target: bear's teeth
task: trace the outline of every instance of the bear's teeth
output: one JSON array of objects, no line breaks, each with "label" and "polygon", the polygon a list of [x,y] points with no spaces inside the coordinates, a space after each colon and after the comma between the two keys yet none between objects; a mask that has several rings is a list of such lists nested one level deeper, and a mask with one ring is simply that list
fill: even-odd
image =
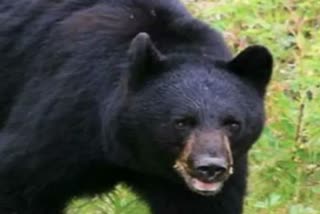
[{"label": "bear's teeth", "polygon": [[195,178],[192,179],[192,184],[194,188],[195,189],[199,191],[211,191],[209,192],[217,191],[221,188],[222,184],[221,182],[217,182],[209,183],[203,182]]}]

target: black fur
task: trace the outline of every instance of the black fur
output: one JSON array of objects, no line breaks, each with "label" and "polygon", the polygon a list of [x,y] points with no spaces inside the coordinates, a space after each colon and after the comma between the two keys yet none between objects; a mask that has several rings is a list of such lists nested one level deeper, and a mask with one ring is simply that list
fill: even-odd
[{"label": "black fur", "polygon": [[[96,194],[111,190],[119,182],[126,182],[149,203],[154,214],[214,214],[240,214],[245,193],[247,170],[247,151],[259,136],[263,125],[263,96],[271,75],[272,57],[264,47],[252,47],[233,59],[220,34],[192,17],[177,0],[1,0],[0,5],[0,200],[0,214],[61,214],[71,197]],[[176,131],[171,124],[172,119],[188,114],[197,119],[197,128],[221,129],[226,118],[233,117],[242,122],[242,130],[238,138],[231,138],[235,162],[235,174],[230,177],[221,193],[212,197],[205,197],[189,191],[172,167],[190,130]]]}]

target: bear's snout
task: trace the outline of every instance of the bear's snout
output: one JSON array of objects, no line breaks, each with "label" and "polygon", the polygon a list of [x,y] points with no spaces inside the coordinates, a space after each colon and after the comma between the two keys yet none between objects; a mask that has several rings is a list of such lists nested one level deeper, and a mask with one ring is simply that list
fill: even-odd
[{"label": "bear's snout", "polygon": [[211,131],[202,131],[198,130],[191,134],[185,144],[184,148],[176,162],[174,167],[178,173],[185,181],[191,190],[195,191],[203,195],[213,195],[220,191],[224,183],[233,172],[233,158],[229,140],[227,136],[224,132],[215,130]]},{"label": "bear's snout", "polygon": [[193,169],[192,171],[195,177],[196,177],[202,181],[207,182],[211,182],[217,180],[223,180],[224,175],[226,175],[228,171],[228,164],[226,159],[224,158],[215,158],[205,155],[203,155],[198,158],[193,164]]}]

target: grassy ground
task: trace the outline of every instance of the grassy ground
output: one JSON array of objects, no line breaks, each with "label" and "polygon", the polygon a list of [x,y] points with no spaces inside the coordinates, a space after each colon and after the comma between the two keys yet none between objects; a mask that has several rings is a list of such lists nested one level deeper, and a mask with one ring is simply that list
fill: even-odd
[{"label": "grassy ground", "polygon": [[[315,214],[320,213],[320,63],[320,5],[319,0],[225,0],[202,0],[194,1],[188,0],[187,4],[194,14],[225,33],[225,37],[235,53],[250,44],[263,44],[270,48],[276,60],[274,78],[267,97],[267,105],[268,117],[267,126],[262,137],[251,153],[251,173],[249,181],[249,192],[245,207],[245,214]],[[101,198],[75,201],[69,210],[68,214],[147,214],[148,210],[143,203],[139,200],[123,186],[119,186],[115,192]]]}]

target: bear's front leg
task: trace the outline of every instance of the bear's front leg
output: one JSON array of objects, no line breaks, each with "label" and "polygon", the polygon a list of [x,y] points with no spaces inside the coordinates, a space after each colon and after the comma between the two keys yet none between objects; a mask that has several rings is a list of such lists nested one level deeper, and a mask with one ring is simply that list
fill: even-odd
[{"label": "bear's front leg", "polygon": [[247,180],[247,155],[244,155],[241,159],[237,159],[234,165],[234,173],[224,183],[222,188],[215,195],[207,196],[194,192],[182,181],[179,183],[170,181],[170,179],[163,179],[156,176],[150,176],[144,175],[143,177],[139,176],[126,181],[127,184],[132,187],[134,191],[144,199],[150,207],[152,214],[243,214],[243,203],[246,192]]},{"label": "bear's front leg", "polygon": [[139,185],[136,190],[147,203],[150,207],[152,214],[228,214],[242,214],[243,201],[245,193],[245,185],[244,178],[239,178],[239,180],[235,180],[235,177],[231,177],[229,181],[226,183],[221,192],[214,196],[202,196],[196,193],[191,192],[187,187],[170,183],[163,181],[159,181],[156,183],[150,182],[145,185]]}]

